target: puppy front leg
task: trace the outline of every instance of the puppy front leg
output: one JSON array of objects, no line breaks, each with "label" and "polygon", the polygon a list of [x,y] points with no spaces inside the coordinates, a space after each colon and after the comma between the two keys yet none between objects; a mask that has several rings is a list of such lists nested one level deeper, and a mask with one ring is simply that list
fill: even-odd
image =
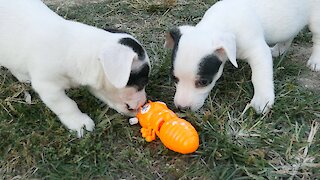
[{"label": "puppy front leg", "polygon": [[78,107],[76,103],[66,95],[63,88],[57,86],[57,84],[50,82],[36,81],[32,80],[32,86],[39,95],[43,102],[58,116],[60,120],[68,129],[72,131],[76,131],[79,138],[83,136],[83,128],[89,131],[93,131],[95,125],[92,119],[87,115],[81,112]]},{"label": "puppy front leg", "polygon": [[264,113],[268,112],[274,103],[274,99],[275,97],[274,93],[273,74],[273,65],[271,53],[270,49],[264,41],[255,46],[250,51],[248,59],[248,62],[252,70],[252,81],[254,88],[254,95],[251,101],[250,105],[255,109],[257,113]]},{"label": "puppy front leg", "polygon": [[312,53],[307,63],[307,66],[313,71],[320,71],[320,34],[317,38],[314,34],[313,41],[314,41],[313,45],[313,48]]}]

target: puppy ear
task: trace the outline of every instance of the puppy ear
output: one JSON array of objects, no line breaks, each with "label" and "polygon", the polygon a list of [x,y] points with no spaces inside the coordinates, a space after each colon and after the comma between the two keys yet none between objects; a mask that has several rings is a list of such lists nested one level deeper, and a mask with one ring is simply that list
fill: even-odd
[{"label": "puppy ear", "polygon": [[219,56],[227,60],[228,58],[230,62],[237,68],[238,68],[238,65],[236,59],[236,42],[235,35],[234,35],[230,33],[224,33],[214,44],[215,53]]},{"label": "puppy ear", "polygon": [[168,30],[170,31],[166,33],[166,38],[165,42],[164,47],[169,49],[173,49],[175,44],[179,42],[181,35],[181,33],[179,29],[177,28],[173,28],[175,29]]},{"label": "puppy ear", "polygon": [[173,49],[174,45],[178,43],[182,35],[183,34],[189,31],[190,31],[194,28],[193,26],[185,25],[183,26],[179,26],[178,28],[174,28],[168,31],[170,32],[167,32],[166,37],[166,38],[164,46],[165,47],[169,49]]},{"label": "puppy ear", "polygon": [[110,47],[104,49],[102,53],[100,55],[99,59],[102,65],[105,74],[107,78],[110,82],[113,85],[117,88],[121,88],[125,87],[129,79],[130,74],[132,65],[134,59],[137,59],[137,55],[132,49],[119,45]]}]

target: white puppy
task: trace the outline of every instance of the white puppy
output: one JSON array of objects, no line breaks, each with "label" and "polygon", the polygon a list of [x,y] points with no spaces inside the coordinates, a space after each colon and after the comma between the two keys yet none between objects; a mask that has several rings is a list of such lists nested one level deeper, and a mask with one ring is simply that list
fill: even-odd
[{"label": "white puppy", "polygon": [[83,86],[87,86],[94,95],[119,112],[128,115],[133,115],[135,110],[146,101],[145,86],[147,84],[150,66],[149,59],[145,50],[135,38],[128,34],[122,32],[108,31],[64,19],[53,12],[39,0],[0,0],[0,65],[6,67],[20,82],[31,82],[33,88],[40,96],[42,100],[59,118],[64,125],[69,129],[73,131],[77,131],[79,137],[83,136],[83,128],[89,131],[94,130],[94,123],[91,118],[79,110],[76,103],[65,94],[65,90],[72,87]]},{"label": "white puppy", "polygon": [[[207,11],[201,21],[195,26],[183,26],[173,29],[167,34],[165,46],[173,49],[173,75],[176,80],[176,92],[174,100],[177,107],[184,108],[190,108],[196,110],[202,106],[207,96],[221,75],[227,59],[237,68],[236,58],[247,60],[252,70],[252,81],[254,88],[254,95],[250,105],[259,113],[268,111],[274,103],[273,64],[272,59],[272,55],[276,56],[285,52],[290,45],[293,39],[304,26],[308,25],[313,35],[313,52],[307,64],[313,71],[320,71],[320,0],[224,0],[216,3]],[[271,51],[269,45],[275,45]]]}]

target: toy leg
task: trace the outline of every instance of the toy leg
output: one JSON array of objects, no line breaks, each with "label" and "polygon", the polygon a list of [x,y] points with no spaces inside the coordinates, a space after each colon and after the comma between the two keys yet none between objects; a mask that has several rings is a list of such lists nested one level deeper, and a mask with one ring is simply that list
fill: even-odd
[{"label": "toy leg", "polygon": [[155,131],[150,128],[141,128],[140,132],[141,132],[143,138],[145,138],[147,142],[151,142],[151,141],[155,140],[156,136],[156,135]]}]

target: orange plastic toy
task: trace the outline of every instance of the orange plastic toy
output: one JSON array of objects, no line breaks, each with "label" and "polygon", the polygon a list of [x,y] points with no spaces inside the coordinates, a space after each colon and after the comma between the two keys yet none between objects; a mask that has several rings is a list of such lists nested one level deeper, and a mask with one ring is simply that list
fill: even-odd
[{"label": "orange plastic toy", "polygon": [[170,149],[174,151],[179,153],[186,154],[196,151],[199,146],[199,137],[197,132],[191,124],[185,120],[180,118],[172,111],[167,107],[165,103],[161,102],[153,102],[149,101],[149,102],[139,109],[137,116],[136,116],[141,126],[142,126],[141,131],[142,135],[146,140],[148,142],[155,140],[157,135],[165,146]]}]

